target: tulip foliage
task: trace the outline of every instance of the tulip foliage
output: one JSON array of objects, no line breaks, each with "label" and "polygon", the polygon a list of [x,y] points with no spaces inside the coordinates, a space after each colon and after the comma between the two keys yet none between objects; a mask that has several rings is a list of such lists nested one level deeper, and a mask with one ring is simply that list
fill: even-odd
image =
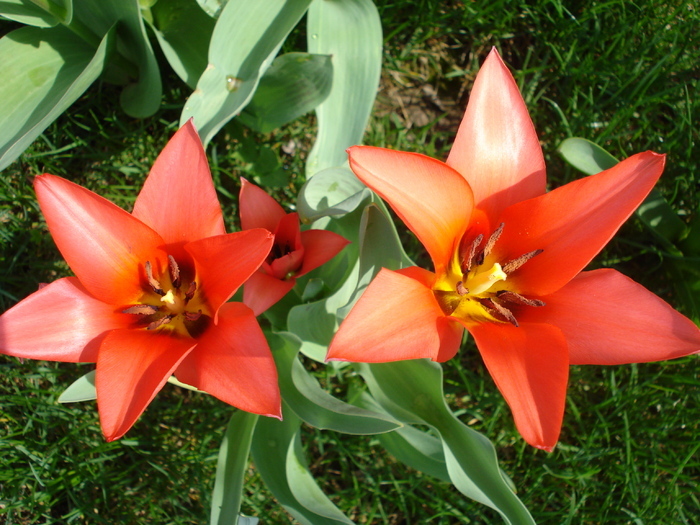
[{"label": "tulip foliage", "polygon": [[[652,190],[667,162],[663,155],[644,151],[620,162],[589,144],[573,141],[561,146],[562,155],[589,175],[548,192],[544,159],[535,129],[513,77],[495,48],[484,59],[449,156],[443,161],[415,153],[360,145],[379,81],[382,36],[376,9],[370,0],[159,1],[146,8],[139,1],[74,0],[47,3],[13,0],[0,8],[1,15],[27,25],[0,39],[0,54],[13,57],[3,64],[5,113],[0,114],[0,170],[15,159],[32,140],[97,78],[124,85],[120,103],[129,116],[151,115],[159,106],[161,85],[149,30],[172,68],[193,91],[182,108],[181,125],[154,164],[130,213],[70,181],[46,173],[35,177],[36,197],[53,239],[74,275],[45,285],[0,316],[0,352],[14,357],[95,364],[94,369],[67,388],[60,402],[95,400],[105,440],[124,436],[167,382],[212,396],[234,408],[219,451],[210,523],[251,523],[239,513],[249,457],[279,504],[300,523],[352,523],[321,490],[310,472],[302,441],[302,422],[322,430],[375,437],[387,451],[411,467],[451,483],[466,496],[496,510],[510,525],[535,523],[499,466],[494,445],[455,415],[444,396],[442,371],[458,353],[477,351],[510,409],[516,427],[526,443],[551,452],[566,422],[565,401],[570,365],[614,365],[671,359],[700,352],[700,331],[695,323],[637,283],[613,269],[585,270],[588,264],[639,207],[638,215],[674,250],[692,236]],[[205,145],[233,117],[254,130],[267,132],[315,108],[319,127],[295,210],[286,210],[259,186],[241,177],[239,203],[241,232],[227,232],[206,158]],[[303,364],[312,360],[341,377],[360,376],[358,390],[344,399],[331,395]],[[419,268],[404,250],[390,208],[419,241],[431,262]],[[286,37],[303,17],[307,17],[308,52],[277,55]],[[45,65],[46,78],[29,90],[26,64]]]}]

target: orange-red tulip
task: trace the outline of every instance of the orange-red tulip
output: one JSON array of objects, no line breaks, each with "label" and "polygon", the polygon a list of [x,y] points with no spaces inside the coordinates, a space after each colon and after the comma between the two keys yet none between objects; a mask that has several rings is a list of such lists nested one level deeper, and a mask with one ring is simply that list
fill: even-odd
[{"label": "orange-red tulip", "polygon": [[518,429],[528,444],[550,451],[558,440],[563,416],[569,364],[617,364],[665,360],[700,351],[700,329],[642,286],[611,269],[581,272],[647,195],[663,171],[664,156],[649,152],[637,154],[608,170],[545,193],[545,163],[535,130],[515,81],[494,49],[478,73],[465,115],[446,163],[422,155],[371,147],[349,148],[350,167],[365,184],[385,199],[425,247],[435,267],[434,273],[414,266],[397,271],[381,270],[342,324],[328,351],[328,360],[380,362],[419,358],[445,361],[457,354],[465,327],[471,333],[493,379],[510,406]]},{"label": "orange-red tulip", "polygon": [[281,402],[275,365],[268,345],[251,309],[243,304],[226,302],[266,258],[274,240],[271,233],[263,229],[227,234],[202,145],[193,125],[189,122],[174,135],[156,161],[136,201],[132,215],[89,190],[48,173],[35,178],[37,198],[53,238],[75,275],[45,286],[0,316],[0,353],[19,357],[71,362],[96,362],[97,401],[101,425],[107,441],[117,439],[128,430],[173,373],[181,381],[196,387],[242,410],[281,418]]},{"label": "orange-red tulip", "polygon": [[324,230],[300,230],[298,213],[285,213],[284,209],[269,195],[263,190],[241,177],[241,189],[239,199],[241,226],[244,231],[253,228],[265,228],[275,234],[274,244],[270,252],[258,271],[253,274],[245,284],[243,301],[258,315],[262,313],[276,303],[290,291],[296,283],[296,279],[326,263],[341,251],[348,242],[345,238],[333,232]]}]

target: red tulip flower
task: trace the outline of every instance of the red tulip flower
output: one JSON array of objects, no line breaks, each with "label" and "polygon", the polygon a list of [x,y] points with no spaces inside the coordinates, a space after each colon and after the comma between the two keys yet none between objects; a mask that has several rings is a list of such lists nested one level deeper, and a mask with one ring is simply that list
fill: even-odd
[{"label": "red tulip flower", "polygon": [[545,166],[538,139],[515,81],[494,48],[480,70],[454,144],[446,163],[422,155],[370,147],[349,148],[350,167],[365,184],[385,199],[425,247],[432,260],[434,273],[414,266],[397,271],[382,269],[345,319],[330,346],[327,359],[361,362],[383,362],[419,358],[445,361],[457,354],[465,327],[471,333],[493,379],[512,410],[516,426],[527,443],[551,451],[558,439],[564,410],[569,364],[618,364],[655,361],[683,356],[700,350],[700,331],[693,323],[643,287],[612,269],[581,272],[647,195],[663,171],[664,156],[649,152],[637,154],[608,170],[546,193]]},{"label": "red tulip flower", "polygon": [[260,267],[245,284],[243,301],[258,315],[262,313],[276,303],[294,287],[297,279],[327,262],[340,252],[349,241],[334,232],[323,230],[300,230],[298,213],[285,213],[284,209],[269,195],[263,190],[241,177],[241,188],[239,200],[241,227],[244,231],[253,228],[264,228],[274,233],[275,237],[274,243],[266,259]]},{"label": "red tulip flower", "polygon": [[53,239],[76,276],[57,280],[34,293],[0,316],[0,353],[19,357],[71,362],[96,362],[96,391],[101,426],[108,442],[124,435],[173,373],[178,379],[245,411],[281,418],[281,402],[275,365],[268,345],[252,311],[243,304],[226,302],[267,257],[274,238],[263,229],[227,234],[202,145],[193,125],[189,121],[174,135],[156,161],[136,201],[132,215],[85,188],[47,173],[36,178],[35,184],[38,200]]}]

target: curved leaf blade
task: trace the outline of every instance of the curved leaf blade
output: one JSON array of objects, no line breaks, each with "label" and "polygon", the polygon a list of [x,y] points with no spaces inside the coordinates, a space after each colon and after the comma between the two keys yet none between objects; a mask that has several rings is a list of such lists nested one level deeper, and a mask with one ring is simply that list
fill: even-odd
[{"label": "curved leaf blade", "polygon": [[95,400],[97,397],[95,385],[95,375],[96,371],[92,370],[72,383],[58,398],[58,403],[69,403]]},{"label": "curved leaf blade", "polygon": [[315,174],[315,176],[307,180],[299,192],[297,203],[297,208],[302,222],[310,222],[327,216],[340,217],[355,210],[364,201],[371,195],[370,191],[355,175],[347,166],[339,166],[324,169]]},{"label": "curved leaf blade", "polygon": [[61,23],[69,23],[72,17],[72,0],[52,0],[51,4],[52,10],[51,12],[38,6],[29,0],[0,0],[0,15],[8,19],[28,25],[41,28],[46,28],[53,27]]}]

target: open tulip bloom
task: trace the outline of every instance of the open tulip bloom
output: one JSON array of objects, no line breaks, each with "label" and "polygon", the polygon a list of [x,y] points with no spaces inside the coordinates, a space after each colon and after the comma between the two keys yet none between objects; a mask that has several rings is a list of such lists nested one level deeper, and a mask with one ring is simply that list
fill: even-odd
[{"label": "open tulip bloom", "polygon": [[396,271],[381,269],[344,321],[329,348],[328,359],[372,363],[421,358],[444,362],[457,354],[465,327],[472,336],[491,375],[512,410],[516,426],[527,443],[551,451],[558,439],[563,417],[569,364],[613,365],[670,359],[700,351],[700,331],[693,323],[651,292],[613,269],[582,271],[648,194],[663,171],[664,156],[649,151],[635,155],[608,170],[546,193],[545,166],[537,135],[512,75],[494,48],[478,73],[466,112],[446,163],[418,154],[371,147],[349,148],[350,166],[357,176],[391,206],[424,246],[433,261],[434,273],[414,266]]},{"label": "open tulip bloom", "polygon": [[156,161],[136,201],[132,215],[83,187],[47,173],[36,178],[35,187],[39,203],[53,238],[75,275],[48,284],[0,316],[0,352],[17,357],[73,362],[97,362],[95,383],[100,422],[107,440],[120,438],[133,424],[171,375],[236,407],[257,414],[281,417],[281,402],[275,365],[268,344],[251,309],[243,304],[226,302],[265,260],[273,244],[273,234],[263,229],[227,234],[203,147],[190,121],[174,135]]},{"label": "open tulip bloom", "polygon": [[275,234],[274,246],[261,266],[244,285],[243,300],[258,316],[276,303],[290,291],[296,283],[296,279],[326,263],[341,251],[349,241],[334,232],[323,230],[300,230],[300,221],[297,213],[287,213],[273,198],[260,188],[242,178],[239,200],[241,227],[244,231],[253,228],[265,228]]}]

